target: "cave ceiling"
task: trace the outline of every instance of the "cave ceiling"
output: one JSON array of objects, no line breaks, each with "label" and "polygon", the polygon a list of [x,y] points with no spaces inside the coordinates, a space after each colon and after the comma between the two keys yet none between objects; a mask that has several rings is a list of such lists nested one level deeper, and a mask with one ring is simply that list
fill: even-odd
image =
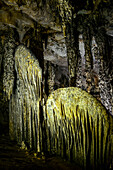
[{"label": "cave ceiling", "polygon": [[[65,28],[64,21],[64,15],[67,23],[71,18],[72,14],[75,19],[77,15],[89,15],[95,12],[100,4],[109,5],[106,0],[94,0],[90,1],[82,0],[76,0],[76,2],[73,0],[49,0],[51,1],[45,0],[1,0],[0,3],[0,30],[7,30],[8,27],[14,28],[17,31],[19,38],[20,43],[23,43],[24,36],[25,36],[27,32],[31,29],[38,32],[47,38],[48,42],[48,47],[44,46],[44,59],[58,65],[67,67],[67,57],[66,48],[64,26]],[[106,28],[106,32],[108,36],[113,36],[113,15],[111,16],[107,16],[108,13],[105,11],[104,15],[106,16],[106,19],[108,23]]]}]

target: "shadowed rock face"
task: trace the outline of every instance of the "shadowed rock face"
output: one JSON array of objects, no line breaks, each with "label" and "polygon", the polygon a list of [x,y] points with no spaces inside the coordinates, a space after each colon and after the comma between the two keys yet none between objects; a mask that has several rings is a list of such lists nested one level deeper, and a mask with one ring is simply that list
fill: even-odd
[{"label": "shadowed rock face", "polygon": [[62,88],[55,91],[50,95],[47,101],[45,111],[44,119],[46,127],[47,146],[47,150],[53,153],[56,153],[70,160],[74,161],[78,164],[89,169],[90,168],[94,169],[99,168],[99,169],[104,168],[109,169],[112,163],[112,156],[113,144],[112,146],[113,138],[113,117],[107,113],[105,109],[97,100],[87,93],[78,88],[69,87],[71,88]]}]

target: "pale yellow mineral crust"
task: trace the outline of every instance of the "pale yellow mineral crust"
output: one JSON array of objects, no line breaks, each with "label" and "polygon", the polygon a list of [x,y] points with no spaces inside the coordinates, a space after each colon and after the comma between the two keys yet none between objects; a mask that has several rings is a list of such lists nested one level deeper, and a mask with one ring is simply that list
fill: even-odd
[{"label": "pale yellow mineral crust", "polygon": [[96,167],[98,162],[102,164],[106,162],[111,159],[112,155],[113,148],[113,117],[107,113],[105,109],[98,100],[86,92],[78,88],[72,87],[67,88],[62,88],[55,91],[50,95],[47,101],[46,106],[46,110],[47,132],[48,136],[47,137],[48,146],[48,150],[55,152],[60,155],[68,157],[68,159],[72,159],[76,162],[81,165],[86,166],[87,161],[90,161],[91,166]]},{"label": "pale yellow mineral crust", "polygon": [[26,142],[30,148],[35,147],[36,151],[40,152],[40,148],[41,144],[39,135],[40,131],[40,122],[39,105],[41,98],[41,89],[42,75],[42,71],[39,65],[38,61],[34,56],[25,46],[21,45],[17,48],[15,55],[15,66],[17,77],[17,86],[15,90],[15,94],[13,94],[10,103],[9,123],[10,133],[11,138],[16,139],[21,145],[22,141],[26,141]]}]

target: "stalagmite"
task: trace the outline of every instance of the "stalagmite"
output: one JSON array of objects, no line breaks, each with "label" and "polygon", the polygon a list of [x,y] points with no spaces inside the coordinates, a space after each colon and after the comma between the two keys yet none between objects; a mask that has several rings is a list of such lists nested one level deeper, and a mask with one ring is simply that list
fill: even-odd
[{"label": "stalagmite", "polygon": [[10,125],[9,123],[10,129],[10,134],[11,138],[15,138],[18,142],[20,144],[21,144],[23,140],[27,146],[32,148],[34,149],[38,152],[40,152],[40,148],[41,144],[40,139],[40,116],[39,105],[41,98],[41,89],[42,73],[41,69],[37,60],[30,52],[27,48],[22,45],[20,45],[17,49],[15,55],[15,68],[17,76],[15,92],[16,93],[12,95],[12,97],[10,101],[10,114],[9,112],[10,118]]},{"label": "stalagmite", "polygon": [[55,91],[50,95],[47,101],[45,111],[44,117],[44,121],[46,125],[47,145],[47,150],[53,152],[51,153],[56,153],[70,160],[74,161],[78,164],[84,167],[89,168],[93,168],[95,169],[101,166],[107,166],[111,164],[113,153],[113,125],[113,118],[111,115],[107,114],[105,108],[92,96],[79,88],[70,87],[68,88],[62,88]]}]

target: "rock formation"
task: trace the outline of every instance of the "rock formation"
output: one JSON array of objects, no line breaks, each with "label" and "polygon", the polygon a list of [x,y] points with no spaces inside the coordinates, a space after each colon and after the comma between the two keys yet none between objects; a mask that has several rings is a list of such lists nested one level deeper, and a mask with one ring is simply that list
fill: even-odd
[{"label": "rock formation", "polygon": [[[112,152],[112,144],[113,96],[113,8],[113,4],[112,0],[63,0],[1,0],[0,3],[0,103],[1,107],[0,116],[0,128],[5,127],[9,127],[9,132],[11,139],[17,140],[20,145],[24,142],[27,148],[31,148],[37,152],[47,151],[54,152],[71,160],[77,161],[81,166],[98,168],[101,164],[107,168],[112,167],[111,162],[113,161],[107,159]],[[48,104],[51,98],[57,110],[56,111],[52,103]],[[84,160],[80,163],[77,154]],[[71,103],[67,107],[67,102]],[[42,140],[48,140],[44,143]]]}]

